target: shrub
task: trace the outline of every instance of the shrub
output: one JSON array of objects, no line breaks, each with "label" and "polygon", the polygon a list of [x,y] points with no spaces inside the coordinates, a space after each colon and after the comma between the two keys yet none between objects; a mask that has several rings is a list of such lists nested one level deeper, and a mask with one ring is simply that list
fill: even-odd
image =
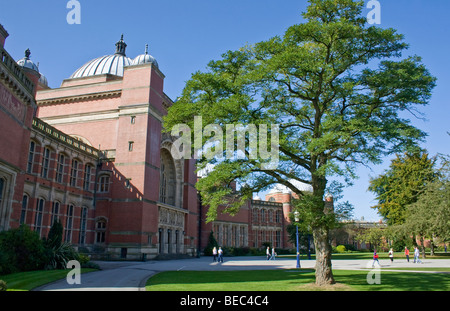
[{"label": "shrub", "polygon": [[2,273],[9,273],[19,271],[28,271],[42,269],[45,263],[45,252],[43,243],[38,234],[30,229],[27,225],[21,225],[19,228],[6,231],[0,233],[0,252],[4,254],[0,256],[4,258],[0,260],[6,261],[8,264],[6,267],[7,272],[3,271]]},{"label": "shrub", "polygon": [[346,251],[346,247],[344,245],[340,245],[336,247],[336,252],[341,253],[345,253]]},{"label": "shrub", "polygon": [[204,255],[206,256],[210,256],[212,255],[212,251],[215,246],[218,249],[219,246],[214,236],[213,231],[211,231],[208,239],[208,243],[204,250]]},{"label": "shrub", "polygon": [[71,260],[79,260],[79,254],[75,250],[70,243],[65,242],[48,250],[48,264],[51,268],[56,269],[66,269],[67,262]]}]

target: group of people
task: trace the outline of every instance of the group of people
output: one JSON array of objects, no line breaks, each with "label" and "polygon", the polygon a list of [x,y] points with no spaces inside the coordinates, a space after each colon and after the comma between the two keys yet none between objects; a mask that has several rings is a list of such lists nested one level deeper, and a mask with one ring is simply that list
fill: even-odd
[{"label": "group of people", "polygon": [[213,254],[213,262],[222,262],[223,264],[223,251],[221,247],[218,248],[214,247],[212,252]]},{"label": "group of people", "polygon": [[275,260],[276,255],[277,255],[275,251],[275,249],[276,248],[272,247],[272,251],[270,253],[270,247],[267,247],[266,252],[267,260]]},{"label": "group of people", "polygon": [[[423,263],[420,259],[420,252],[418,247],[414,247],[414,263]],[[376,251],[377,250],[374,251],[372,267],[374,267],[375,263],[379,263],[377,264],[380,265],[378,259],[379,257]],[[388,255],[392,264],[393,260],[394,262],[394,253],[392,247],[389,251]],[[409,262],[409,258],[410,252],[408,248],[406,246],[404,252],[408,263]]]}]

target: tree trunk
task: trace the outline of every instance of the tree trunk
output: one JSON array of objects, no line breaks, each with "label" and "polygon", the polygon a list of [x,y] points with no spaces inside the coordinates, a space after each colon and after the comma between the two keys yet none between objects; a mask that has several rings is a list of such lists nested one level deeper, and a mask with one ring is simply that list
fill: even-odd
[{"label": "tree trunk", "polygon": [[313,234],[316,252],[316,265],[315,267],[316,285],[320,286],[334,284],[335,282],[332,271],[331,256],[331,246],[329,240],[329,234],[328,229],[318,228],[313,229]]},{"label": "tree trunk", "polygon": [[424,259],[426,258],[425,249],[424,240],[423,235],[421,235],[420,239],[422,251],[422,258]]}]

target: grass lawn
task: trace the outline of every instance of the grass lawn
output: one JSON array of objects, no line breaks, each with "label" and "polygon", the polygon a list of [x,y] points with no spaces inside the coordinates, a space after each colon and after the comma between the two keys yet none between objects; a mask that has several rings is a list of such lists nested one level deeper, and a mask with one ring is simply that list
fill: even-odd
[{"label": "grass lawn", "polygon": [[271,270],[249,271],[173,271],[160,273],[147,280],[146,291],[309,291],[313,290],[364,291],[450,291],[450,278],[448,274],[436,274],[403,272],[381,271],[381,284],[368,285],[367,280],[368,271],[332,270],[338,284],[324,288],[317,288],[314,284],[315,279],[313,270],[303,269],[299,270]]},{"label": "grass lawn", "polygon": [[[8,291],[28,291],[45,284],[49,283],[66,278],[67,273],[72,270],[42,270],[36,271],[22,272],[5,275],[0,276],[0,280],[7,282]],[[93,271],[97,271],[97,269],[82,268],[80,273],[84,273]]]}]

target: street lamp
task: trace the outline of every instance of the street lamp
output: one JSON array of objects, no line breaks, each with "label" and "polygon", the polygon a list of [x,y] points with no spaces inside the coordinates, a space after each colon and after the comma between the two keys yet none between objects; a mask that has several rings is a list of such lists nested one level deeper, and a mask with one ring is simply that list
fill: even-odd
[{"label": "street lamp", "polygon": [[299,248],[299,238],[298,227],[299,217],[299,213],[300,212],[296,211],[294,212],[294,216],[296,224],[296,238],[297,256],[297,264],[296,268],[300,268]]}]

